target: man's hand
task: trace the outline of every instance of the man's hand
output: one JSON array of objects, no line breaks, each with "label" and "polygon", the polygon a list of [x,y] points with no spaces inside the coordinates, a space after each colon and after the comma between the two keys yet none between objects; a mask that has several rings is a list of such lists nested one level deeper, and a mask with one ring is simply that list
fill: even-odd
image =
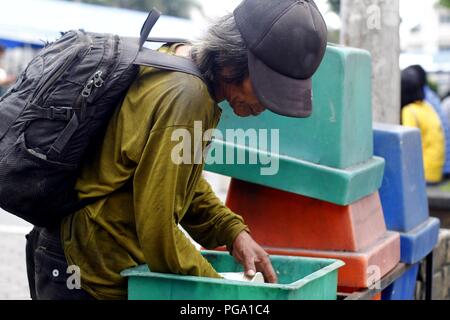
[{"label": "man's hand", "polygon": [[265,281],[271,283],[277,283],[277,277],[268,255],[253,239],[245,230],[238,235],[234,241],[233,246],[232,254],[235,259],[244,266],[245,274],[250,277],[254,276],[256,272],[262,272],[265,278]]}]

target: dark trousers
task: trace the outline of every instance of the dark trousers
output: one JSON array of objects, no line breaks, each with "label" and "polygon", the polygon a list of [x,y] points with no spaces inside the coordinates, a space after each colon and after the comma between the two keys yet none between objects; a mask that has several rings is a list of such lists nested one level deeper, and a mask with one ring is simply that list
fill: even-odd
[{"label": "dark trousers", "polygon": [[94,298],[81,288],[77,289],[72,285],[68,284],[68,279],[71,284],[69,277],[73,277],[73,273],[68,273],[68,264],[63,251],[59,229],[51,230],[35,227],[26,237],[27,241],[26,246],[26,254],[27,272],[31,298],[34,300],[93,300]]}]

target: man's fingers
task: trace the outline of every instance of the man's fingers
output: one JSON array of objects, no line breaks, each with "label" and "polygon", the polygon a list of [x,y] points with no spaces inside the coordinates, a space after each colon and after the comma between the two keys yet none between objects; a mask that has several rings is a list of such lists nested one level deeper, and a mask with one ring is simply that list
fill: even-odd
[{"label": "man's fingers", "polygon": [[245,275],[250,276],[248,277],[253,277],[255,274],[256,273],[255,260],[253,256],[244,256],[244,263],[243,263],[245,271]]},{"label": "man's fingers", "polygon": [[267,255],[262,258],[259,264],[259,266],[266,280],[266,282],[273,283],[277,283],[278,279],[268,255]]},{"label": "man's fingers", "polygon": [[245,270],[245,275],[249,277],[254,277],[257,271],[262,272],[264,275],[265,281],[271,283],[277,283],[277,276],[274,270],[268,254],[254,241],[248,233],[244,231],[240,233],[234,241],[233,246],[232,254],[237,261],[242,264]]}]

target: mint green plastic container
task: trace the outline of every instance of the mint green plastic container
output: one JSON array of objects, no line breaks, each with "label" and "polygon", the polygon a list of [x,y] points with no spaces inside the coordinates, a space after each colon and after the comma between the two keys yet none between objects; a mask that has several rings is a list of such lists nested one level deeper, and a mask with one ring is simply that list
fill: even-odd
[{"label": "mint green plastic container", "polygon": [[[339,260],[294,257],[282,256],[270,256],[272,263],[278,275],[279,284],[258,284],[220,279],[157,273],[151,272],[146,265],[123,271],[122,276],[128,278],[128,300],[135,300],[337,300],[337,285],[338,269],[345,264]],[[243,268],[226,252],[204,251],[203,255],[218,272],[242,272]]]}]

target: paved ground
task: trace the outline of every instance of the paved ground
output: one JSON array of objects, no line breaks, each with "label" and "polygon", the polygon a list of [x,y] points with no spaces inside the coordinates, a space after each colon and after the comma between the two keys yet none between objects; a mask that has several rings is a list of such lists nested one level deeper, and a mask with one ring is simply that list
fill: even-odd
[{"label": "paved ground", "polygon": [[11,215],[5,212],[0,209],[0,300],[11,299],[20,300],[25,299],[29,299],[29,293],[26,273],[25,252],[25,234],[31,230],[32,226],[22,220]]},{"label": "paved ground", "polygon": [[[28,223],[0,209],[0,300],[18,300],[29,299],[29,293],[26,273],[25,252],[25,235],[33,228]],[[207,173],[206,177],[220,198],[225,201],[228,184],[229,179]]]}]

